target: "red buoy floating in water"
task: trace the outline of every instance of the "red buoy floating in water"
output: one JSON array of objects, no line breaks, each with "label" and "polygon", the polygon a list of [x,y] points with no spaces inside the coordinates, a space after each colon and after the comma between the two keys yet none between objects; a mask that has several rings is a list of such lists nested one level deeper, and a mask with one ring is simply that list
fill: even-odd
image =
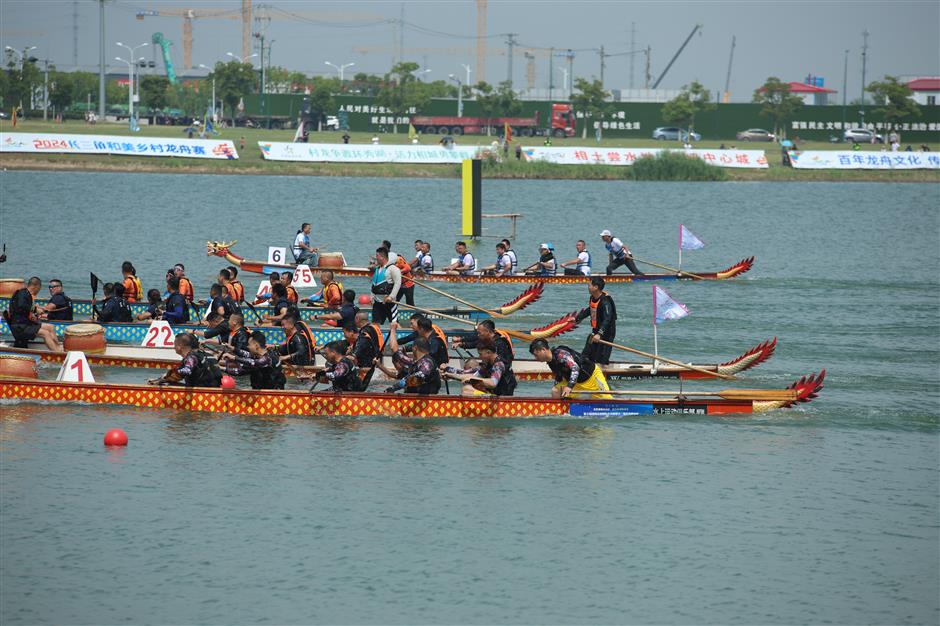
[{"label": "red buoy floating in water", "polygon": [[235,389],[236,385],[235,379],[229,375],[223,375],[221,379],[221,387],[224,389]]},{"label": "red buoy floating in water", "polygon": [[116,428],[108,431],[104,437],[104,444],[107,446],[126,446],[128,443],[128,436],[122,429]]},{"label": "red buoy floating in water", "polygon": [[359,296],[358,301],[360,305],[367,306],[372,303],[371,302],[371,298],[368,294],[363,294]]}]

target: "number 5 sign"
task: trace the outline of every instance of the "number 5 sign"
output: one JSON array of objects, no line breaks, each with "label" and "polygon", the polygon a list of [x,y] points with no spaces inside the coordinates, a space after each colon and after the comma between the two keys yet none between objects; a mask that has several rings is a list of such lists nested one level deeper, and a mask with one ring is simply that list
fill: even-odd
[{"label": "number 5 sign", "polygon": [[286,254],[286,248],[280,247],[269,247],[267,263],[272,264],[285,264]]},{"label": "number 5 sign", "polygon": [[309,266],[305,264],[300,264],[296,269],[291,284],[294,288],[303,287],[316,287],[317,284],[314,278],[313,272]]}]

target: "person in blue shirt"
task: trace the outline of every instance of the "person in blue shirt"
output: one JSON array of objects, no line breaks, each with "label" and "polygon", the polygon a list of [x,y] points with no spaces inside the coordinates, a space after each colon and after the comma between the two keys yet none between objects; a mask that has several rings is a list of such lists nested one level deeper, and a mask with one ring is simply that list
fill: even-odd
[{"label": "person in blue shirt", "polygon": [[297,264],[306,264],[310,266],[316,266],[318,263],[318,248],[311,247],[309,235],[311,231],[311,225],[308,223],[303,223],[300,230],[298,230],[293,244],[292,250]]},{"label": "person in blue shirt", "polygon": [[179,293],[179,278],[174,276],[167,281],[169,296],[165,303],[165,310],[161,318],[173,324],[178,324],[187,323],[190,321],[188,301]]}]

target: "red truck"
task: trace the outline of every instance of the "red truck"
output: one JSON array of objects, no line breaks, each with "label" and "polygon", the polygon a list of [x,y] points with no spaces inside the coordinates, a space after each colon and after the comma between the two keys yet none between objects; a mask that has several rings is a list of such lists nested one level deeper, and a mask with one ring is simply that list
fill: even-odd
[{"label": "red truck", "polygon": [[485,118],[481,117],[435,116],[411,116],[410,122],[418,132],[425,134],[448,134],[453,135],[484,134],[488,126],[494,134],[501,134],[507,122],[515,136],[526,137],[550,134],[555,137],[573,137],[575,133],[575,116],[570,104],[552,103],[551,108],[550,128],[540,128],[538,111],[532,118],[506,117]]}]

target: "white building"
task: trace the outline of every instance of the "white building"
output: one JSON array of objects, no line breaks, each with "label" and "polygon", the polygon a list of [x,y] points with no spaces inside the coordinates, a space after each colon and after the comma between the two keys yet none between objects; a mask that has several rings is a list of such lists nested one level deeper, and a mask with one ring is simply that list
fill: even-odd
[{"label": "white building", "polygon": [[913,98],[919,105],[934,106],[940,104],[940,78],[936,77],[920,77],[909,81],[905,84],[913,91]]}]

